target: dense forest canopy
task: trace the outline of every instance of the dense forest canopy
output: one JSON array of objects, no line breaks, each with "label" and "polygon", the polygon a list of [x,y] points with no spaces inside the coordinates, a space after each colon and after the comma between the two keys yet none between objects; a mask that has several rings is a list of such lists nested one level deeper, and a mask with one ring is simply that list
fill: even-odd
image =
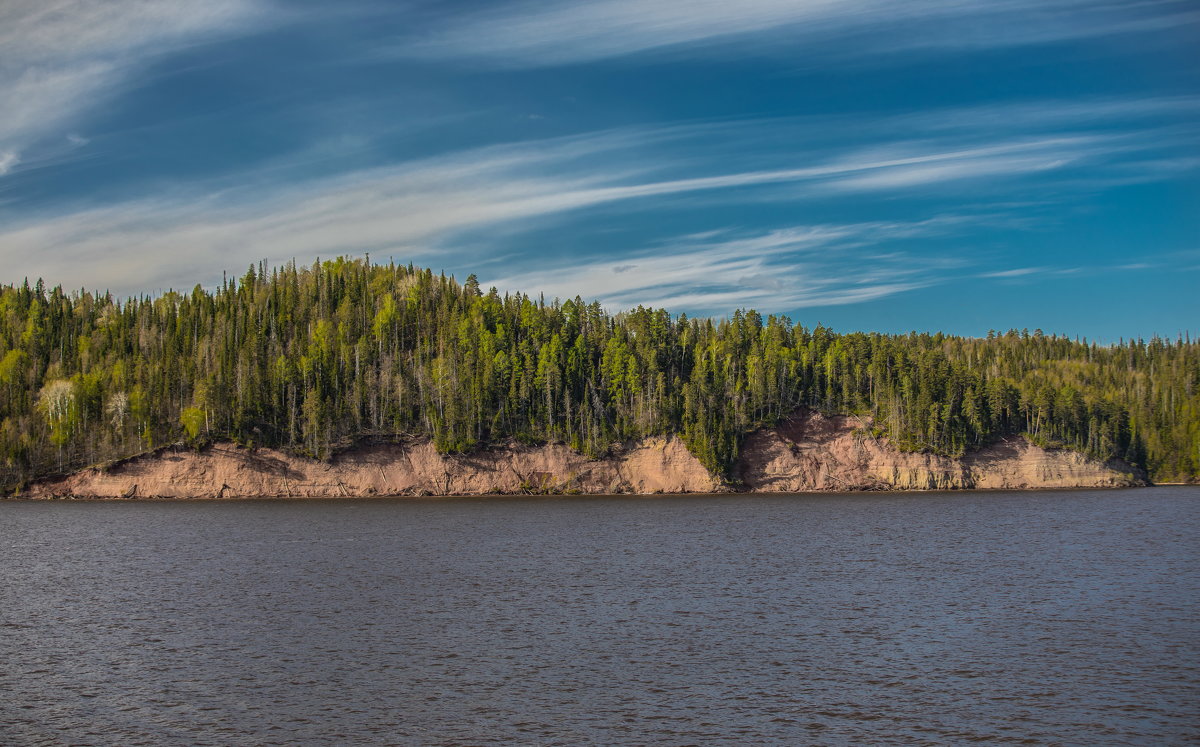
[{"label": "dense forest canopy", "polygon": [[935,334],[839,334],[820,326],[810,329],[784,318],[739,310],[726,320],[692,319],[645,307],[614,315],[578,298],[561,302],[482,290],[473,275],[464,285],[425,269],[339,258],[307,267],[256,268],[216,289],[125,299],[27,284],[0,287],[0,489],[11,491],[41,476],[133,455],[167,443],[230,439],[244,444],[279,447],[322,458],[364,436],[428,435],[442,450],[461,451],[510,438],[528,442],[561,441],[589,455],[600,456],[620,442],[656,434],[679,434],[702,463],[722,474],[735,462],[743,435],[806,406],[830,413],[858,413],[902,447],[955,455],[1005,435],[1023,433],[1035,441],[1142,464],[1159,481],[1196,479],[1200,472],[1200,344],[1189,340],[1136,340],[1106,347],[1022,330],[975,339]]}]

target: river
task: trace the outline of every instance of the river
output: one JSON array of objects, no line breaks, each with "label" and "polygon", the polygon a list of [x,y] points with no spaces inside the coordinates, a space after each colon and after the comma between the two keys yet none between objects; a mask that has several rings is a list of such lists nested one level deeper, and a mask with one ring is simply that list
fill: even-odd
[{"label": "river", "polygon": [[0,742],[7,745],[696,744],[1177,744],[1200,741],[1200,486],[1127,490],[849,495],[408,499],[314,501],[0,502],[0,690]]}]

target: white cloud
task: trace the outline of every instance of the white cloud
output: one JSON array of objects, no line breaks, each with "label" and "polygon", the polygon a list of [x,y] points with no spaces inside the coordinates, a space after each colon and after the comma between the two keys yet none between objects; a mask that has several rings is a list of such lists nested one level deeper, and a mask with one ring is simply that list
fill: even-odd
[{"label": "white cloud", "polygon": [[1024,278],[1036,281],[1035,275],[1041,278],[1050,278],[1085,275],[1089,276],[1117,272],[1124,272],[1157,269],[1167,266],[1175,267],[1171,255],[1157,255],[1154,261],[1114,264],[1095,264],[1082,267],[1026,267],[980,273],[975,277],[984,278],[1007,279]]},{"label": "white cloud", "polygon": [[1114,124],[1126,125],[1132,122],[1155,122],[1175,118],[1192,122],[1200,111],[1200,95],[1180,95],[1124,98],[1103,97],[1066,100],[1048,99],[1017,102],[1010,101],[958,108],[950,118],[941,111],[927,111],[891,118],[892,126],[905,131],[912,130],[926,133],[951,131],[1008,130],[1024,130],[1066,126],[1077,127],[1091,125],[1110,126]]},{"label": "white cloud", "polygon": [[254,17],[259,0],[207,0],[198,3],[185,0],[7,0],[0,4],[0,108],[0,148],[22,150],[45,136],[59,141],[68,135],[60,130],[88,108],[97,106],[118,89],[147,57],[220,33],[227,33]]},{"label": "white cloud", "polygon": [[1055,169],[1070,164],[1075,158],[1071,156],[1049,157],[1036,154],[1029,155],[1013,155],[981,158],[965,157],[949,162],[902,166],[875,170],[871,173],[838,179],[835,185],[838,189],[848,189],[853,191],[891,189],[1017,174],[1024,174]]},{"label": "white cloud", "polygon": [[[486,279],[485,285],[566,299],[585,292],[613,311],[641,305],[706,314],[724,314],[733,308],[753,306],[763,312],[863,302],[942,282],[949,263],[945,260],[917,260],[901,251],[882,255],[868,247],[891,229],[902,229],[909,237],[940,232],[946,222],[934,219],[909,223],[870,223],[835,225],[796,226],[750,235],[713,234],[701,239],[682,237],[650,250],[621,255],[621,265],[602,259]],[[633,263],[638,272],[618,272]]]},{"label": "white cloud", "polygon": [[1037,267],[1027,267],[1025,268],[1017,268],[1006,270],[981,273],[978,277],[989,278],[1006,278],[1019,277],[1046,272],[1049,268]]},{"label": "white cloud", "polygon": [[[959,211],[925,221],[859,222],[850,236],[834,235],[844,226],[792,227],[732,238],[725,232],[696,233],[679,242],[703,249],[719,241],[729,255],[691,276],[700,285],[711,272],[748,281],[727,292],[748,300],[779,297],[771,284],[752,280],[793,269],[761,264],[762,257],[799,253],[805,246],[837,241],[840,247],[883,247],[914,236],[951,235],[966,221],[1014,228],[1011,210],[968,204],[981,196],[1018,188],[1027,202],[1031,175],[1059,201],[1073,179],[1084,191],[1142,161],[1152,164],[1164,154],[1137,151],[1137,132],[1040,136],[1021,133],[990,141],[958,135],[919,138],[909,129],[900,141],[891,140],[893,122],[877,121],[872,148],[806,150],[802,139],[790,150],[779,150],[780,133],[761,120],[740,127],[735,123],[620,130],[477,149],[332,177],[299,179],[285,162],[144,199],[33,212],[9,210],[0,229],[0,283],[40,276],[51,282],[133,292],[205,282],[262,258],[278,261],[370,252],[483,270],[490,255],[473,259],[461,248],[485,233],[492,252],[502,231],[514,235],[570,212],[592,208],[634,211],[650,206],[686,211],[720,202],[806,200],[850,193],[914,196],[953,186]],[[676,296],[680,291],[623,285],[649,276],[669,274],[649,257],[619,257],[576,286],[548,281],[549,292],[598,294],[618,303]],[[793,167],[722,172],[729,159],[694,145],[707,139],[742,145],[740,164],[791,161]],[[898,275],[887,259],[888,275],[871,281],[877,292],[923,282],[914,275]],[[810,299],[863,298],[867,290],[840,288],[835,296],[815,287],[802,289]],[[1149,170],[1160,179],[1175,173]]]},{"label": "white cloud", "polygon": [[[820,166],[651,181],[624,163],[635,158],[628,149],[638,138],[627,132],[483,149],[264,191],[250,175],[242,186],[204,194],[184,193],[31,218],[0,232],[0,263],[8,269],[6,280],[38,275],[71,285],[84,283],[128,290],[167,284],[190,284],[219,268],[237,267],[257,258],[279,259],[388,251],[416,257],[432,252],[461,232],[615,203],[679,197],[698,192],[808,182],[817,184],[851,175],[881,174],[918,164],[965,164],[961,171],[947,170],[945,180],[980,175],[977,160],[1045,154],[1059,148],[1066,152],[1094,144],[1080,137],[1025,141],[913,155],[909,145],[902,156],[875,160],[851,155]],[[761,255],[814,240],[785,230],[745,240],[739,251]],[[103,267],[96,268],[94,257],[106,257]],[[749,266],[736,271],[755,274]]]},{"label": "white cloud", "polygon": [[0,151],[0,176],[7,174],[20,161],[19,154],[15,151],[10,150],[8,151]]},{"label": "white cloud", "polygon": [[514,2],[467,17],[456,16],[430,35],[406,41],[398,54],[435,58],[479,58],[520,68],[599,60],[651,50],[734,40],[754,34],[757,50],[763,47],[762,35],[769,33],[781,48],[805,49],[826,40],[855,34],[855,45],[838,45],[835,53],[878,51],[907,47],[994,47],[1135,31],[1150,31],[1197,21],[1197,15],[1183,2],[1128,4],[1082,0],[1010,0],[1001,3],[978,0],[747,0],[734,3],[723,0],[576,0],[572,2]]}]

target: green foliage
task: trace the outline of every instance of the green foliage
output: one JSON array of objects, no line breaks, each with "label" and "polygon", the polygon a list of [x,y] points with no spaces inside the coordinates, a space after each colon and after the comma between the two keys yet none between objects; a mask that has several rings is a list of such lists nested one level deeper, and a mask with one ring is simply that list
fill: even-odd
[{"label": "green foliage", "polygon": [[744,310],[721,322],[692,319],[642,307],[613,316],[577,297],[561,303],[482,290],[472,278],[464,286],[428,270],[340,259],[307,267],[256,268],[219,288],[124,300],[25,285],[0,287],[0,489],[7,490],[54,471],[125,457],[163,443],[207,437],[278,447],[326,459],[336,446],[364,436],[428,435],[442,451],[465,451],[509,438],[528,443],[559,441],[597,457],[619,442],[651,435],[679,434],[705,466],[722,473],[736,461],[744,434],[802,408],[856,413],[903,448],[958,454],[1010,433],[1144,465],[1156,480],[1182,480],[1200,477],[1200,345],[1190,339],[1131,341],[1109,347],[1016,330],[979,339],[923,334],[842,334]]},{"label": "green foliage", "polygon": [[182,409],[180,420],[190,441],[198,441],[200,432],[204,425],[205,421],[205,413],[201,408],[193,406]]},{"label": "green foliage", "polygon": [[58,379],[48,382],[40,391],[37,407],[50,429],[49,441],[60,449],[68,443],[78,423],[79,415],[78,400],[76,388],[71,381]]}]

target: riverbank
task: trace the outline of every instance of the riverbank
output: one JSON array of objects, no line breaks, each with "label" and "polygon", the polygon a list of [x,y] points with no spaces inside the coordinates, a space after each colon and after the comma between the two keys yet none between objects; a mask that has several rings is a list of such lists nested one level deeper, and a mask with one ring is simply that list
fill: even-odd
[{"label": "riverbank", "polygon": [[1018,437],[1003,440],[958,458],[899,450],[885,438],[873,437],[860,418],[805,413],[748,435],[729,481],[709,473],[677,437],[651,438],[617,448],[605,459],[590,459],[561,444],[528,445],[509,443],[467,454],[441,454],[425,439],[359,446],[340,452],[328,463],[265,448],[252,450],[221,442],[199,450],[174,446],[103,468],[89,468],[66,476],[34,483],[20,497],[42,499],[81,497],[113,499],[275,497],[286,498],[546,494],[653,494],[742,492],[769,493],[898,490],[1021,489],[1124,487],[1149,484],[1142,472],[1117,460],[1102,462],[1073,451],[1043,448]]}]

